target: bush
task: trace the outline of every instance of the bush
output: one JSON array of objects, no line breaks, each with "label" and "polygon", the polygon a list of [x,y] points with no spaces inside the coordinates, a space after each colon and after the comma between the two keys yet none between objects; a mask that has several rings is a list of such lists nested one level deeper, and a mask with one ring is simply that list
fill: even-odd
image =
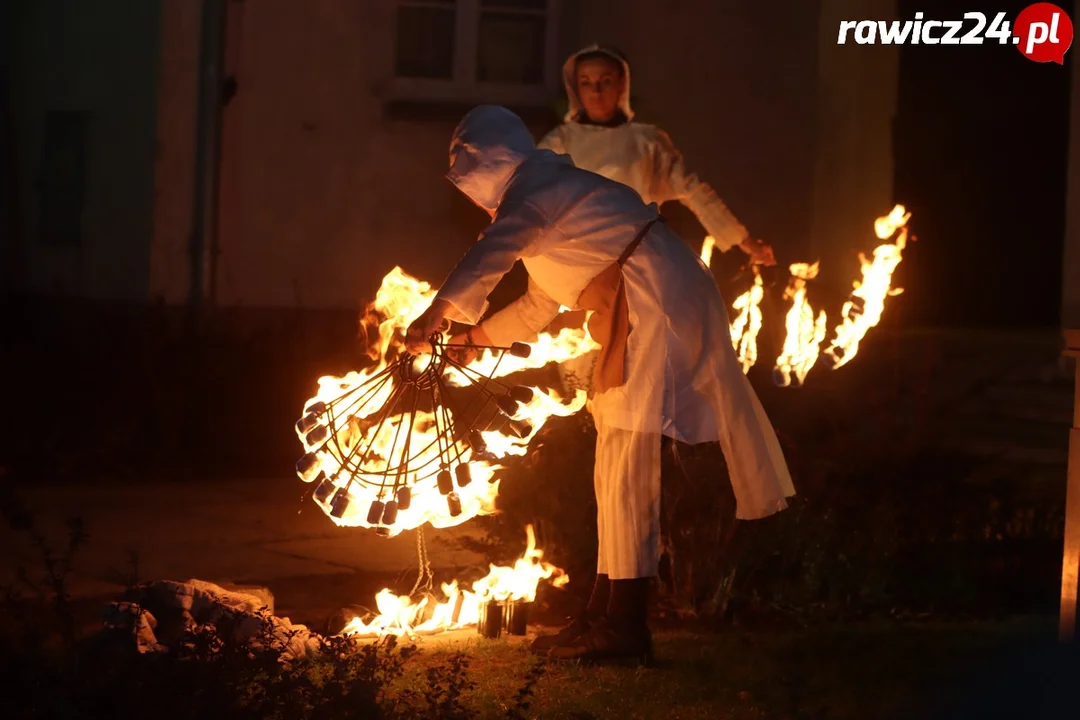
[{"label": "bush", "polygon": [[[734,499],[719,446],[664,444],[661,571],[658,585],[661,608],[684,615],[731,620],[752,611],[779,612],[803,621],[895,616],[1051,611],[1054,595],[1045,578],[1056,578],[1063,507],[1060,498],[1025,495],[1027,468],[1017,468],[1011,478],[991,459],[977,459],[943,447],[930,400],[947,401],[897,386],[883,388],[870,359],[838,382],[823,374],[818,386],[792,391],[759,390],[780,437],[799,493],[787,511],[761,521],[735,522]],[[533,522],[548,559],[570,571],[571,588],[584,595],[592,581],[596,548],[592,469],[595,434],[588,414],[548,421],[526,456],[506,460],[499,500],[501,515],[481,519],[489,535],[484,548],[495,561],[504,561],[520,549],[520,527]]]}]

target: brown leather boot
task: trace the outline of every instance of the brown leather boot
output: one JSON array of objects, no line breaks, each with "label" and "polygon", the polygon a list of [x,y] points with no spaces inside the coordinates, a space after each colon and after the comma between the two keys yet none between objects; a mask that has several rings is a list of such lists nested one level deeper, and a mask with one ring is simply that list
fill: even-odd
[{"label": "brown leather boot", "polygon": [[592,623],[586,615],[582,615],[573,619],[555,634],[540,636],[533,640],[529,647],[531,653],[547,655],[554,647],[575,641],[581,636],[589,631]]},{"label": "brown leather boot", "polygon": [[588,631],[592,624],[604,616],[609,602],[610,592],[610,582],[607,574],[597,574],[589,603],[584,613],[578,617],[573,619],[557,633],[536,638],[530,646],[530,651],[539,654],[547,654],[553,647],[571,642],[575,640]]},{"label": "brown leather boot", "polygon": [[613,627],[608,619],[604,618],[592,624],[588,631],[572,640],[555,646],[548,653],[549,658],[557,660],[578,660],[585,663],[620,662],[647,667],[653,663],[653,650],[651,633],[647,627],[633,632]]},{"label": "brown leather boot", "polygon": [[611,581],[611,594],[606,617],[593,623],[586,632],[571,640],[560,643],[551,649],[549,656],[555,659],[578,660],[586,662],[609,661],[629,661],[635,664],[649,666],[653,659],[652,635],[647,625],[647,606],[649,586],[649,578]]}]

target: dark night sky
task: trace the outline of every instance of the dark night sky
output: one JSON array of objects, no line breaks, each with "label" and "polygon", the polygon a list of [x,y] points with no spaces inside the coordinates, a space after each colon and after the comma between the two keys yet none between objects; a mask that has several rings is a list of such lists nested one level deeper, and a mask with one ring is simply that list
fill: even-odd
[{"label": "dark night sky", "polygon": [[[896,198],[913,212],[912,229],[923,240],[911,248],[897,272],[898,284],[906,288],[905,321],[917,325],[1053,326],[1059,323],[1069,109],[1070,59],[1077,50],[1075,41],[1063,66],[1030,62],[1013,47],[995,45],[938,47],[905,46],[902,51],[898,114],[895,134]],[[965,11],[980,9],[990,18],[1000,10],[1013,17],[1030,2],[957,3],[900,1],[900,18],[909,19],[919,10],[936,19],[959,19]],[[1072,16],[1072,1],[1057,3]]]}]

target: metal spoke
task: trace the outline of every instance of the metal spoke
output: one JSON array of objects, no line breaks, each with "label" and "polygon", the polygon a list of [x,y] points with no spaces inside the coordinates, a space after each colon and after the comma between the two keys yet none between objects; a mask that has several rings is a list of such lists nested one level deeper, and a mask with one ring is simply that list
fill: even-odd
[{"label": "metal spoke", "polygon": [[[431,352],[417,356],[403,352],[375,374],[330,400],[305,407],[305,411],[317,414],[322,422],[306,417],[297,423],[298,430],[325,422],[328,437],[308,452],[329,454],[336,464],[336,470],[321,482],[331,481],[331,490],[309,491],[321,504],[330,502],[329,492],[333,493],[334,517],[345,516],[352,487],[363,488],[372,502],[367,521],[382,526],[380,517],[392,517],[385,523],[392,524],[394,515],[383,516],[377,503],[397,501],[404,490],[428,492],[437,488],[427,483],[455,467],[450,493],[469,484],[468,461],[485,453],[478,426],[492,404],[506,416],[514,409],[513,387],[495,378],[505,353],[527,358],[530,348],[516,342],[512,347],[464,345],[444,342],[441,336],[431,337]],[[489,372],[481,372],[454,359],[450,354],[458,348],[493,351],[496,355]],[[428,423],[423,432],[434,436],[419,444],[413,436]],[[450,512],[460,512],[460,501],[452,495]],[[458,404],[453,397],[458,391],[472,393]],[[388,395],[378,408],[367,407],[382,394]],[[456,369],[453,385],[444,373]],[[446,491],[445,475],[436,484]],[[377,443],[382,443],[382,452],[376,452]],[[397,423],[388,429],[386,423]]]}]

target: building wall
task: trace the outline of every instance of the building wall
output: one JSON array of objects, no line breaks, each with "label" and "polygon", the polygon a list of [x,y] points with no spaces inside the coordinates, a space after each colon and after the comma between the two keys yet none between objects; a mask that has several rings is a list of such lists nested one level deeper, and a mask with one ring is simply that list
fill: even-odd
[{"label": "building wall", "polygon": [[[18,6],[11,11],[15,28],[13,103],[15,143],[21,237],[11,245],[4,261],[15,267],[9,275],[13,290],[119,300],[145,300],[148,295],[148,255],[152,235],[153,177],[159,13],[157,3],[146,0],[13,0]],[[49,128],[68,128],[64,135],[76,145],[81,134],[84,164],[82,213],[70,222],[41,217],[52,206],[44,205],[48,160],[58,141],[49,137]],[[64,242],[42,236],[52,221],[81,227],[81,237],[69,234]],[[55,112],[67,113],[65,123],[56,122]]]},{"label": "building wall", "polygon": [[229,109],[223,143],[222,228],[218,302],[225,306],[350,307],[371,298],[380,278],[397,263],[416,275],[435,281],[465,249],[482,223],[482,214],[457,195],[443,176],[452,120],[397,120],[387,117],[383,102],[393,54],[393,3],[382,1],[317,0],[303,5],[286,0],[269,0],[245,5],[237,71],[239,91]]},{"label": "building wall", "polygon": [[[576,45],[597,41],[613,43],[627,53],[632,65],[632,88],[638,119],[662,126],[683,153],[689,167],[713,186],[753,234],[773,244],[781,261],[803,260],[809,247],[815,137],[816,51],[817,3],[790,3],[781,14],[765,4],[744,2],[670,2],[666,6],[642,0],[594,0],[582,3]],[[677,226],[686,240],[699,244],[705,231],[693,221]],[[664,211],[685,216],[677,206]]]},{"label": "building wall", "polygon": [[161,0],[161,49],[159,67],[159,89],[157,99],[157,160],[154,177],[155,199],[153,220],[154,232],[149,265],[150,294],[173,305],[187,302],[190,264],[189,246],[193,225],[193,216],[201,20],[201,3],[190,0]]},{"label": "building wall", "polygon": [[[301,4],[285,0],[232,4],[226,70],[237,77],[238,92],[224,112],[217,301],[220,306],[253,307],[351,308],[371,298],[382,276],[398,263],[420,277],[438,281],[484,226],[485,217],[444,180],[448,140],[461,111],[433,119],[391,118],[385,101],[393,56],[393,3],[388,0],[319,0]],[[184,0],[165,0],[166,34],[159,133],[163,149],[158,174],[159,196],[153,278],[154,294],[174,304],[187,300],[194,150],[200,18]]]},{"label": "building wall", "polygon": [[823,0],[819,25],[817,121],[813,211],[812,254],[822,260],[821,280],[836,289],[850,290],[850,281],[858,276],[859,268],[853,251],[870,251],[876,244],[872,220],[890,210],[894,201],[893,123],[896,113],[899,76],[899,48],[886,46],[837,45],[837,36],[841,20],[874,19],[896,19],[896,0]]},{"label": "building wall", "polygon": [[1069,54],[1072,68],[1069,124],[1068,169],[1066,203],[1066,232],[1063,263],[1063,291],[1062,323],[1065,328],[1080,329],[1080,53],[1074,48]]},{"label": "building wall", "polygon": [[[242,18],[234,18],[232,60],[240,87],[225,116],[218,302],[227,306],[350,308],[370,298],[381,277],[398,263],[413,274],[438,284],[469,246],[487,218],[445,180],[446,149],[451,132],[467,105],[401,113],[386,103],[393,56],[393,0],[317,0],[302,4],[284,0],[240,3]],[[663,14],[646,0],[590,0],[564,4],[560,56],[594,39],[620,46],[633,61],[633,90],[642,120],[656,122],[669,131],[693,168],[718,189],[754,233],[773,242],[785,256],[801,260],[808,250],[812,215],[816,92],[816,9],[809,5],[781,16],[749,3],[671,3]],[[173,303],[185,300],[190,197],[199,23],[183,0],[165,0],[157,221],[153,292]],[[538,136],[557,120],[551,112],[532,124]],[[689,240],[699,243],[704,230],[683,222]]]},{"label": "building wall", "polygon": [[[238,93],[224,112],[218,301],[222,306],[350,308],[370,297],[380,278],[396,264],[437,284],[470,244],[487,219],[444,180],[447,139],[464,107],[400,112],[387,103],[393,56],[393,0],[315,0],[310,3],[264,0],[231,3],[227,71],[238,77]],[[662,14],[644,0],[564,2],[560,55],[594,40],[619,45],[633,61],[633,89],[639,118],[668,129],[693,170],[715,186],[755,235],[774,243],[782,263],[828,254],[829,246],[848,248],[891,197],[889,61],[848,63],[836,52],[833,14],[867,16],[869,0],[830,0],[820,21],[814,3],[780,16],[749,3],[670,3]],[[188,0],[101,0],[92,9],[74,0],[45,0],[21,4],[16,95],[23,236],[17,257],[27,289],[121,299],[161,298],[175,305],[187,301],[193,194],[201,3]],[[84,235],[78,247],[48,247],[39,241],[37,195],[43,117],[54,110],[86,110],[89,123]],[[665,207],[689,242],[699,242],[703,231],[684,210]],[[552,112],[532,122],[538,136],[557,120]]]}]

